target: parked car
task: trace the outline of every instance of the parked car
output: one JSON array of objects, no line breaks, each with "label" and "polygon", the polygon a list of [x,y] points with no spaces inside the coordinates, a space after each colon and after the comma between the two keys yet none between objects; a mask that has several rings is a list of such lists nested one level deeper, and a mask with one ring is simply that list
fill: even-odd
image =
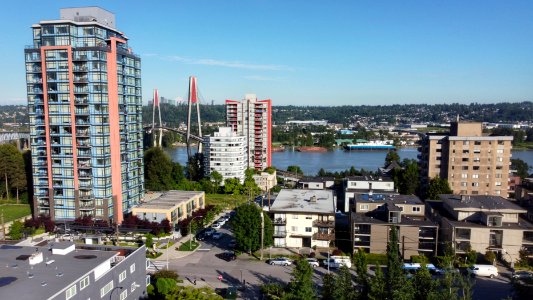
[{"label": "parked car", "polygon": [[516,271],[512,273],[512,277],[516,279],[532,279],[533,277],[533,273],[526,271]]},{"label": "parked car", "polygon": [[220,253],[216,255],[219,258],[228,261],[232,261],[236,259],[236,256],[234,252],[232,251],[227,251]]},{"label": "parked car", "polygon": [[213,233],[212,238],[216,240],[220,239],[221,237],[222,239],[222,233],[218,232],[214,232],[216,233]]},{"label": "parked car", "polygon": [[235,240],[231,240],[228,244],[228,247],[233,248],[236,246],[236,241]]},{"label": "parked car", "polygon": [[197,233],[195,237],[197,239],[195,240],[203,241],[205,239],[206,235],[205,231],[203,231],[198,233]]},{"label": "parked car", "polygon": [[218,222],[214,222],[216,223],[213,223],[211,227],[215,229],[220,229],[222,226],[222,224]]},{"label": "parked car", "polygon": [[352,265],[350,257],[346,256],[331,256],[328,261],[328,259],[323,260],[323,266],[327,268],[329,264],[330,269],[331,268],[340,268],[341,266],[345,266],[349,268],[351,268]]},{"label": "parked car", "polygon": [[307,258],[306,261],[308,262],[311,267],[315,268],[319,266],[319,263],[317,259],[315,258]]},{"label": "parked car", "polygon": [[217,223],[221,224],[221,226],[225,224],[226,221],[224,217],[220,217],[217,221]]},{"label": "parked car", "polygon": [[205,236],[207,236],[208,237],[213,235],[216,231],[214,228],[207,228],[205,231]]},{"label": "parked car", "polygon": [[287,258],[282,257],[280,258],[274,258],[267,261],[270,265],[277,265],[288,266],[292,264],[292,262]]},{"label": "parked car", "polygon": [[227,215],[226,213],[223,217],[226,222],[230,220],[231,216],[228,212]]},{"label": "parked car", "polygon": [[475,264],[467,269],[469,274],[472,276],[480,276],[493,278],[497,276],[498,276],[498,271],[496,267],[492,265],[481,265]]}]

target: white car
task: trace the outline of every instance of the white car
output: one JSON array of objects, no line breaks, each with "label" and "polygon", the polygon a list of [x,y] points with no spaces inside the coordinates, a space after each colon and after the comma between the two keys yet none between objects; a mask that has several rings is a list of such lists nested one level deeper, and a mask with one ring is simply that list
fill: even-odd
[{"label": "white car", "polygon": [[315,258],[307,258],[306,261],[308,262],[311,267],[315,268],[319,266],[319,263],[317,259]]},{"label": "white car", "polygon": [[220,229],[222,226],[222,224],[218,222],[214,222],[216,223],[213,223],[211,227],[215,229]]},{"label": "white car", "polygon": [[222,233],[218,232],[215,232],[212,236],[213,239],[216,240],[220,239],[222,237]]}]

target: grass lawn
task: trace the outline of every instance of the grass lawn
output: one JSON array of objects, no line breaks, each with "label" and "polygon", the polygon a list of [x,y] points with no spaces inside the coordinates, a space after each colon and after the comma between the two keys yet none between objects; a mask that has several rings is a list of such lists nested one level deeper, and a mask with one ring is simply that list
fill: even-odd
[{"label": "grass lawn", "polygon": [[219,205],[227,209],[233,209],[237,206],[238,206],[247,202],[247,197],[244,195],[235,195],[215,194],[206,194],[206,204],[209,205]]},{"label": "grass lawn", "polygon": [[9,222],[14,220],[31,214],[31,210],[29,205],[27,204],[3,204],[5,205],[0,205],[0,212],[3,212],[4,218],[4,222]]},{"label": "grass lawn", "polygon": [[[195,241],[190,242],[188,241],[180,245],[178,249],[180,251],[191,251],[199,247],[199,243]],[[188,246],[191,245],[191,247]]]}]

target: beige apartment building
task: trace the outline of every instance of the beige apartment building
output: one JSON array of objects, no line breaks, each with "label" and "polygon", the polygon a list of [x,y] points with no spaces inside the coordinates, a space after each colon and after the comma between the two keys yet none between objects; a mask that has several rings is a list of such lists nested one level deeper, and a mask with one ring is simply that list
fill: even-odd
[{"label": "beige apartment building", "polygon": [[389,240],[390,229],[393,225],[398,229],[399,245],[400,251],[403,259],[409,259],[414,255],[434,256],[437,252],[438,238],[438,223],[427,220],[425,216],[425,205],[419,198],[413,195],[384,194],[368,193],[366,194],[356,194],[354,200],[353,211],[350,215],[350,226],[353,251],[357,251],[360,248],[369,253],[377,253],[382,254],[386,253],[387,247]]},{"label": "beige apartment building", "polygon": [[262,172],[259,174],[255,174],[254,173],[253,178],[255,182],[261,190],[265,192],[268,191],[277,185],[277,182],[276,171],[275,171],[271,174],[267,172]]},{"label": "beige apartment building", "polygon": [[142,219],[145,219],[152,222],[160,222],[167,219],[174,225],[191,215],[193,211],[205,208],[205,192],[172,190],[160,193],[157,192],[147,193],[143,203],[136,207],[132,207],[132,214]]},{"label": "beige apartment building", "polygon": [[519,259],[519,251],[524,250],[533,255],[533,225],[518,215],[526,213],[526,210],[510,201],[499,196],[471,195],[457,195],[447,194],[440,196],[441,203],[432,202],[432,207],[436,210],[431,212],[440,223],[441,242],[453,245],[457,253],[464,253],[469,247],[479,253],[483,254],[487,251],[494,251],[500,259],[513,263]]},{"label": "beige apartment building", "polygon": [[335,197],[333,191],[327,190],[283,189],[279,193],[270,209],[272,220],[274,227],[274,247],[281,247],[298,248],[303,247],[329,247],[335,240]]},{"label": "beige apartment building", "polygon": [[428,185],[431,179],[437,176],[447,179],[454,194],[475,195],[496,195],[504,197],[508,197],[508,190],[509,170],[513,136],[487,136],[482,134],[482,123],[476,122],[452,122],[449,135],[426,135],[421,142],[420,153],[418,157],[421,170],[421,181],[422,185]]}]

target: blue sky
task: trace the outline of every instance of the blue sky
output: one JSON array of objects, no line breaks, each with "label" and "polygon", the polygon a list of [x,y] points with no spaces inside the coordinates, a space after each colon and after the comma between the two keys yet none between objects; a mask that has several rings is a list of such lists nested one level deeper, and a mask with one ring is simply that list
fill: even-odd
[{"label": "blue sky", "polygon": [[59,19],[59,8],[98,5],[116,14],[118,28],[130,38],[130,46],[142,59],[143,101],[151,99],[152,89],[157,87],[161,95],[169,98],[186,97],[189,75],[197,75],[202,101],[220,103],[227,99],[242,99],[245,93],[256,93],[260,99],[271,98],[274,105],[342,105],[469,102],[533,101],[533,1],[427,1],[313,1],[259,1],[202,0],[190,1],[29,1],[3,3],[0,20],[3,29],[3,41],[0,45],[0,104],[24,104],[26,98],[23,47],[31,42],[31,25],[41,20]]}]

